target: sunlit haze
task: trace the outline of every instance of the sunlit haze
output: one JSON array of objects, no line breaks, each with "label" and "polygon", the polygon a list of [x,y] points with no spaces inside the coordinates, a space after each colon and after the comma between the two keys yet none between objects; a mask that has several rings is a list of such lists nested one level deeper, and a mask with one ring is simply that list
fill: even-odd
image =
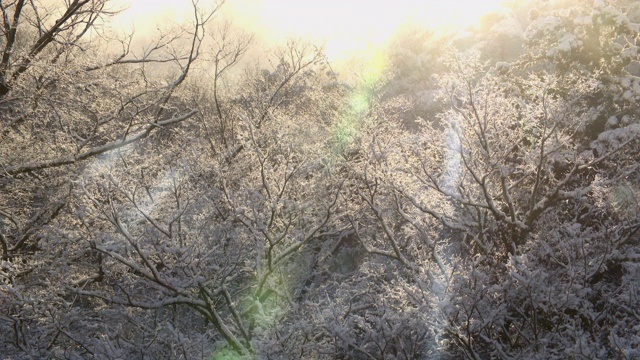
[{"label": "sunlit haze", "polygon": [[[394,1],[370,0],[331,0],[323,1],[279,0],[228,0],[223,8],[225,14],[232,19],[235,24],[251,32],[256,32],[261,39],[278,41],[290,37],[300,37],[324,44],[328,57],[333,60],[341,59],[382,46],[392,37],[399,26],[408,21],[419,24],[430,29],[464,27],[478,22],[483,15],[499,9],[501,0],[467,0],[445,1],[403,0]],[[189,0],[123,0],[122,4],[128,4],[130,8],[116,19],[118,25],[125,28],[134,27],[138,32],[154,28],[160,23],[177,22],[188,17],[191,9]]]},{"label": "sunlit haze", "polygon": [[289,0],[234,0],[227,3],[238,22],[247,27],[256,28],[278,38],[284,38],[288,36],[297,36],[308,37],[314,40],[325,42],[327,55],[334,60],[342,57],[349,56],[367,49],[383,45],[404,22],[411,21],[433,29],[471,25],[478,21],[486,13],[497,10],[500,6],[501,0],[468,0],[446,1],[402,0],[395,1],[345,0],[311,1]]}]

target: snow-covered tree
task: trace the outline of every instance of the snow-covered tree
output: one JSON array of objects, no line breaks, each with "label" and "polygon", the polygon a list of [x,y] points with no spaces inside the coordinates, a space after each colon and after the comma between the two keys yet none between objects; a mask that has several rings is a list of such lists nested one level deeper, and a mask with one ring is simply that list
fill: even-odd
[{"label": "snow-covered tree", "polygon": [[[476,33],[459,37],[409,31],[398,37],[389,57],[394,68],[348,87],[330,67],[320,48],[293,40],[267,53],[261,61],[234,72],[253,39],[228,25],[211,26],[217,7],[206,13],[194,3],[192,24],[163,33],[142,52],[104,30],[109,14],[107,1],[67,1],[58,10],[35,2],[15,1],[0,4],[3,16],[0,69],[0,329],[0,354],[10,358],[142,358],[487,359],[637,358],[639,354],[640,120],[638,113],[638,6],[632,2],[557,1],[520,3],[474,27]],[[88,33],[102,40],[88,42]]]}]

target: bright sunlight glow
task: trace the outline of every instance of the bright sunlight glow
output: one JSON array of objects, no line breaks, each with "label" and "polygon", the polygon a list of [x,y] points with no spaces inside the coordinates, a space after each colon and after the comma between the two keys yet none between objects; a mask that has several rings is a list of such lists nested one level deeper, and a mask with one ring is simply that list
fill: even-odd
[{"label": "bright sunlight glow", "polygon": [[248,30],[258,31],[260,35],[282,40],[287,37],[301,37],[324,43],[326,52],[331,61],[365,52],[372,47],[377,48],[383,47],[401,25],[409,21],[433,30],[461,28],[477,24],[484,15],[499,10],[503,0],[345,0],[228,0],[225,6],[235,23]]},{"label": "bright sunlight glow", "polygon": [[[412,21],[431,29],[452,28],[474,25],[486,14],[500,9],[502,0],[309,0],[227,0],[223,9],[236,23],[250,31],[255,30],[280,39],[288,36],[303,37],[326,41],[330,52],[337,54],[343,51],[356,51],[367,44],[381,44],[388,40],[403,22]],[[186,18],[192,11],[190,1],[184,0],[120,0],[115,3],[127,9],[115,19],[121,25],[133,25],[137,28],[156,28],[158,23],[177,22]],[[211,5],[208,1],[201,3]]]}]

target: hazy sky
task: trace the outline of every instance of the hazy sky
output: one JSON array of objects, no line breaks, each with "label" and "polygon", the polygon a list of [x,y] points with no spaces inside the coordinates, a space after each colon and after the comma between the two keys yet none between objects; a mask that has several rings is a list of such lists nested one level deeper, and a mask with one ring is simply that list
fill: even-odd
[{"label": "hazy sky", "polygon": [[[364,48],[381,45],[393,35],[395,29],[409,19],[420,22],[428,27],[457,26],[474,22],[483,14],[499,7],[500,0],[394,0],[251,0],[227,0],[223,8],[224,14],[232,19],[235,24],[250,31],[256,31],[260,40],[291,37],[307,37],[315,41],[326,43],[326,51],[330,58],[336,58],[360,51]],[[192,11],[190,0],[120,0],[125,4],[129,4],[130,8],[117,18],[118,25],[125,28],[134,26],[137,32],[145,32],[149,29],[153,29],[159,24],[167,24],[173,21],[178,22],[188,18]],[[204,6],[211,5],[213,0],[199,0]]]}]

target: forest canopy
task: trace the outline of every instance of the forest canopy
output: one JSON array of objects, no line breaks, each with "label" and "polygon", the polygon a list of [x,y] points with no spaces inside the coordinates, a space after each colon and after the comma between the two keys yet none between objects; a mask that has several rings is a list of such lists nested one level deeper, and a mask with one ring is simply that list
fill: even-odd
[{"label": "forest canopy", "polygon": [[188,20],[140,38],[109,25],[121,9],[111,0],[0,1],[0,357],[10,359],[579,359],[640,358],[640,3],[623,0],[511,1],[465,25],[433,27],[419,16],[394,29],[387,42],[338,66],[321,45],[302,39],[285,39],[264,50],[261,37],[221,16],[228,4],[191,1]]}]

